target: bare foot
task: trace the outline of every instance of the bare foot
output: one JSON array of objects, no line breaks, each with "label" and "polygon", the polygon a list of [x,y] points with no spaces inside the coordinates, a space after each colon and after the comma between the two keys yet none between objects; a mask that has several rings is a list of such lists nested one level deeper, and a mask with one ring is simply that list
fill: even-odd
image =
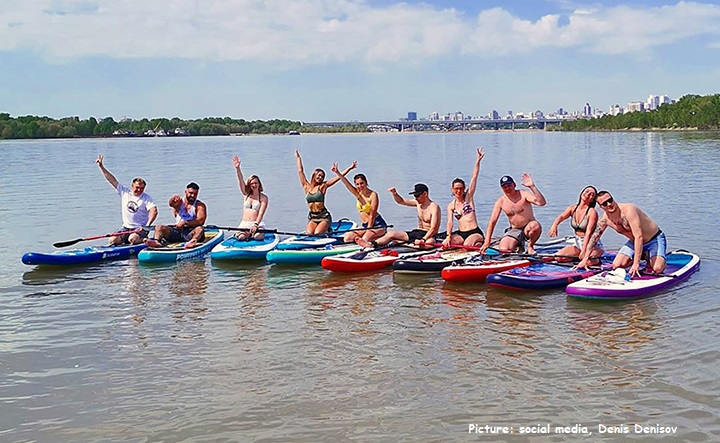
[{"label": "bare foot", "polygon": [[373,247],[372,243],[369,242],[361,237],[357,237],[355,240],[356,243],[363,248],[366,248]]},{"label": "bare foot", "polygon": [[197,240],[195,239],[191,239],[190,241],[186,242],[184,248],[187,249],[195,247],[197,244]]},{"label": "bare foot", "polygon": [[536,253],[536,252],[533,247],[528,246],[526,253],[530,255],[535,255]]},{"label": "bare foot", "polygon": [[146,239],[145,238],[144,242],[148,247],[153,248],[160,248],[164,246],[158,241],[154,239],[150,238]]}]

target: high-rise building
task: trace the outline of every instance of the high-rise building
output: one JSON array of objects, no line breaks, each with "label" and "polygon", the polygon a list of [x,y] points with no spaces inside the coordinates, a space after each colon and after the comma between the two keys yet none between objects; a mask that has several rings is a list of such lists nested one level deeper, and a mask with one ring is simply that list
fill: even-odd
[{"label": "high-rise building", "polygon": [[416,112],[411,111],[407,113],[407,120],[410,121],[416,121],[417,119],[417,112]]},{"label": "high-rise building", "polygon": [[582,116],[591,116],[592,114],[592,108],[589,104],[587,102],[583,108]]},{"label": "high-rise building", "polygon": [[644,112],[645,110],[645,103],[643,102],[629,102],[626,107],[626,112],[630,113],[631,112]]},{"label": "high-rise building", "polygon": [[494,120],[499,120],[500,118],[500,116],[497,110],[493,110],[490,114],[490,118]]}]

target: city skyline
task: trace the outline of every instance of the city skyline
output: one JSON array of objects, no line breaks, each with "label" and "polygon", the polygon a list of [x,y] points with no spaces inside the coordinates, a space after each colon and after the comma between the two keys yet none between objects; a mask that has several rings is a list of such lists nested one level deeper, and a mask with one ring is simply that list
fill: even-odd
[{"label": "city skyline", "polygon": [[130,118],[178,117],[184,119],[221,116],[251,120],[282,119],[308,121],[395,119],[415,110],[421,117],[433,112],[458,110],[483,116],[495,108],[499,113],[568,110],[581,110],[585,102],[608,113],[609,107],[661,92],[675,99],[687,94],[716,94],[716,79],[720,77],[720,6],[709,1],[689,2],[554,0],[541,1],[435,0],[425,1],[349,0],[334,2],[267,0],[261,4],[253,1],[181,0],[168,4],[130,0],[115,3],[96,0],[36,0],[29,2],[6,2],[0,9],[0,111],[16,116],[29,115]]}]

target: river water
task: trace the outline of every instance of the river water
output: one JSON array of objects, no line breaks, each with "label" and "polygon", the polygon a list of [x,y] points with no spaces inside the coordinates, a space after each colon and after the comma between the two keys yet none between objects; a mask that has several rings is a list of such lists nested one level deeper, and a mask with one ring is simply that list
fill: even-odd
[{"label": "river water", "polygon": [[[720,389],[716,370],[720,359],[719,248],[715,232],[720,210],[713,199],[720,174],[720,135],[705,133],[587,133],[491,132],[473,133],[10,141],[0,141],[0,183],[4,195],[0,241],[0,441],[84,442],[359,441],[720,441]],[[567,299],[563,291],[527,293],[501,291],[483,284],[450,286],[437,277],[393,275],[390,271],[369,275],[337,276],[316,267],[281,267],[258,264],[219,265],[208,259],[164,266],[144,266],[132,261],[50,270],[23,265],[19,258],[26,251],[49,251],[53,242],[109,232],[120,225],[119,200],[93,163],[98,153],[105,154],[105,165],[125,184],[140,174],[160,208],[159,223],[172,221],[166,199],[196,180],[213,225],[237,225],[242,207],[230,158],[238,153],[246,175],[259,174],[270,200],[267,225],[291,232],[303,229],[307,210],[295,169],[293,149],[301,150],[308,173],[318,165],[329,171],[332,160],[344,167],[355,159],[381,197],[380,213],[400,229],[411,229],[416,222],[415,210],[396,205],[385,190],[393,185],[406,194],[416,182],[425,182],[443,210],[450,200],[450,182],[457,176],[469,179],[476,147],[482,145],[486,153],[476,195],[480,225],[484,228],[493,202],[500,195],[499,176],[530,171],[549,204],[535,211],[545,230],[587,183],[611,191],[618,202],[633,201],[650,214],[667,234],[669,247],[693,250],[704,260],[698,273],[673,289],[652,298],[615,303],[585,302]],[[352,196],[339,184],[328,192],[327,205],[335,217],[357,217]],[[635,423],[656,429],[677,428],[672,434],[635,434]],[[623,240],[612,231],[603,236],[606,246],[618,248]],[[484,431],[513,431],[513,435],[469,433],[472,424]],[[567,220],[561,227],[561,236],[571,233]],[[620,434],[599,433],[612,425]],[[556,434],[556,426],[568,427],[567,434]]]}]

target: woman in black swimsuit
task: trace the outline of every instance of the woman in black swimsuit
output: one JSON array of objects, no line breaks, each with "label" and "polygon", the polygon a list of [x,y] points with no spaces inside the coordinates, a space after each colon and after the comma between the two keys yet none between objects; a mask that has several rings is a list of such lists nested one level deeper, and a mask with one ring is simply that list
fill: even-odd
[{"label": "woman in black swimsuit", "polygon": [[[476,160],[469,186],[466,188],[465,183],[462,179],[458,178],[452,181],[451,189],[454,197],[447,208],[447,214],[446,237],[443,243],[443,247],[448,247],[452,245],[479,246],[483,244],[484,240],[484,235],[482,230],[478,226],[475,208],[474,195],[476,188],[476,184],[480,169],[480,163],[484,155],[482,148],[478,148]],[[454,220],[458,221],[458,231],[453,232]]]}]

